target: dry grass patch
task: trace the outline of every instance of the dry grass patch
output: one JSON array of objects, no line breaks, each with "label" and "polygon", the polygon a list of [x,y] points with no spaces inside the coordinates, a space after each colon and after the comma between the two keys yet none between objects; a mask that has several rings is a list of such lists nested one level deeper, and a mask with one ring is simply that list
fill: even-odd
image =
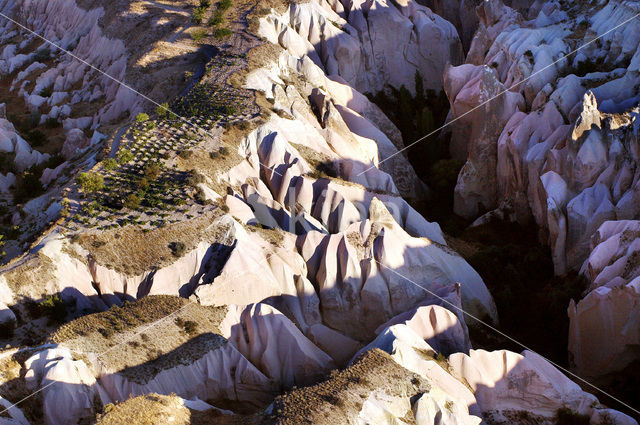
[{"label": "dry grass patch", "polygon": [[258,233],[265,241],[269,242],[272,246],[277,247],[282,247],[284,240],[284,231],[278,228],[274,229],[270,229],[255,225],[243,225],[244,228],[250,232],[254,233]]},{"label": "dry grass patch", "polygon": [[25,262],[16,266],[3,274],[9,287],[13,293],[25,295],[30,294],[35,297],[40,296],[44,291],[44,285],[53,278],[56,267],[50,258],[40,253],[36,255],[25,258]]},{"label": "dry grass patch", "polygon": [[130,275],[139,275],[147,271],[169,265],[177,260],[172,253],[171,244],[178,242],[184,244],[186,253],[192,250],[202,241],[211,242],[222,242],[229,229],[229,225],[216,223],[215,219],[222,215],[222,211],[216,210],[207,213],[201,217],[161,227],[146,231],[139,227],[129,226],[122,228],[97,232],[93,231],[78,235],[75,241],[88,251],[98,263],[110,269]]},{"label": "dry grass patch", "polygon": [[308,423],[347,423],[360,412],[363,403],[374,390],[384,392],[390,396],[410,397],[430,390],[430,385],[425,379],[401,366],[394,361],[389,354],[378,349],[374,349],[365,353],[360,359],[347,369],[340,371],[333,371],[326,381],[309,387],[294,390],[276,398],[273,404],[273,410],[276,414],[265,423],[275,423],[282,425]]},{"label": "dry grass patch", "polygon": [[154,394],[152,393],[132,398],[122,403],[116,405],[110,404],[105,407],[105,412],[97,417],[95,425],[162,425],[170,423],[174,425],[187,425],[191,423],[189,411],[183,404],[181,399],[174,395],[169,396]]},{"label": "dry grass patch", "polygon": [[148,296],[134,303],[126,303],[121,307],[114,306],[108,311],[85,316],[63,325],[51,337],[52,342],[63,345],[78,353],[86,354],[91,353],[101,354],[98,360],[108,371],[119,373],[132,381],[144,384],[160,372],[174,367],[179,364],[189,365],[209,352],[223,345],[226,341],[220,334],[219,325],[227,313],[227,307],[212,307],[202,306],[179,297],[169,296]]},{"label": "dry grass patch", "polygon": [[262,423],[262,416],[222,415],[219,411],[214,409],[205,411],[192,411],[185,407],[180,397],[173,395],[162,395],[151,393],[133,398],[116,405],[110,404],[104,407],[105,412],[98,416],[95,425],[163,425],[167,424],[180,425],[257,425]]}]

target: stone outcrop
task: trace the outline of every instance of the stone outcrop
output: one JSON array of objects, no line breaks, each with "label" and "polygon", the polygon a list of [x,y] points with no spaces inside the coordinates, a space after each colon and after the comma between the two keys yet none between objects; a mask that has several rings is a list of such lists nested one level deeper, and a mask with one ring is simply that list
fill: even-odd
[{"label": "stone outcrop", "polygon": [[399,88],[403,85],[414,91],[416,71],[421,74],[425,87],[438,91],[442,89],[442,74],[447,63],[458,64],[463,60],[462,46],[456,28],[449,22],[414,0],[394,2],[384,0],[349,2],[346,6],[341,2],[315,1],[291,4],[284,14],[271,14],[261,20],[260,34],[274,44],[279,44],[294,56],[308,56],[330,76],[340,76],[351,86],[362,92],[375,93],[385,90],[389,86]]},{"label": "stone outcrop", "polygon": [[[612,1],[590,9],[579,3],[536,2],[523,11],[506,6],[501,1],[488,1],[478,8],[479,28],[472,42],[466,64],[448,69],[445,76],[447,90],[452,106],[452,117],[461,116],[460,112],[482,105],[481,90],[472,76],[483,69],[508,91],[492,102],[483,119],[473,119],[473,123],[492,130],[488,139],[474,135],[456,189],[456,211],[480,224],[495,215],[525,224],[533,221],[539,228],[540,240],[551,248],[556,275],[579,271],[591,281],[590,291],[582,301],[578,300],[569,307],[571,321],[570,348],[574,365],[585,375],[607,375],[615,369],[620,370],[637,358],[630,350],[635,319],[631,313],[636,297],[631,281],[638,276],[637,270],[625,271],[622,257],[608,258],[607,272],[598,277],[603,270],[594,268],[592,261],[603,258],[600,235],[612,236],[607,229],[626,227],[626,220],[639,219],[638,184],[638,96],[630,87],[638,86],[638,22],[633,17],[640,11],[635,3]],[[463,116],[452,125],[452,147],[467,146],[469,129]]]}]

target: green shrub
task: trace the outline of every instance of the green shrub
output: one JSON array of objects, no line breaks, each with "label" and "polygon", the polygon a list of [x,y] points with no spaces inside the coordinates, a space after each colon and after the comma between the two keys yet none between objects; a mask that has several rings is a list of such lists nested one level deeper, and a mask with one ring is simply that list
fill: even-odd
[{"label": "green shrub", "polygon": [[202,29],[197,29],[190,33],[191,38],[195,41],[198,42],[202,40],[206,37],[208,33],[206,30]]},{"label": "green shrub", "polygon": [[105,159],[102,163],[104,169],[106,170],[111,171],[117,168],[118,164],[118,162],[113,158],[107,158],[109,159]]},{"label": "green shrub", "polygon": [[220,40],[228,37],[232,35],[233,33],[230,29],[226,28],[216,28],[218,29],[214,30],[213,35],[216,39]]},{"label": "green shrub", "polygon": [[40,146],[44,145],[47,139],[45,134],[42,131],[38,130],[31,130],[26,136],[27,141],[33,146]]},{"label": "green shrub", "polygon": [[149,117],[148,114],[144,113],[140,113],[136,115],[136,121],[142,123],[140,122],[144,122],[148,121]]},{"label": "green shrub", "polygon": [[40,181],[40,178],[42,174],[42,169],[36,166],[32,166],[22,174],[22,179],[20,183],[16,185],[13,192],[14,200],[18,205],[28,200],[36,197],[43,193],[44,189]]},{"label": "green shrub", "polygon": [[452,192],[457,182],[458,175],[464,163],[461,161],[453,159],[445,159],[437,162],[431,167],[430,174],[430,182],[434,190],[441,192]]},{"label": "green shrub", "polygon": [[564,407],[557,410],[554,418],[555,422],[555,425],[589,425],[590,419],[588,415],[583,415]]},{"label": "green shrub", "polygon": [[199,7],[194,9],[192,17],[192,22],[196,24],[201,24],[203,20],[206,9],[202,7]]},{"label": "green shrub", "polygon": [[48,98],[49,97],[53,94],[53,88],[52,86],[48,86],[43,88],[42,88],[39,94],[42,97]]},{"label": "green shrub", "polygon": [[137,209],[139,206],[141,202],[141,197],[138,195],[133,193],[128,195],[125,199],[123,203],[123,206],[128,209]]},{"label": "green shrub", "polygon": [[208,23],[209,26],[217,26],[221,25],[224,21],[224,19],[222,11],[218,10],[216,10],[213,15],[210,19]]},{"label": "green shrub", "polygon": [[38,112],[32,112],[29,116],[27,120],[27,124],[29,128],[33,129],[39,125],[41,118],[41,114]]},{"label": "green shrub", "polygon": [[149,186],[149,181],[145,178],[140,178],[136,183],[137,188],[140,189],[144,190],[148,188]]},{"label": "green shrub", "polygon": [[221,0],[218,4],[217,6],[218,10],[226,11],[227,10],[233,5],[233,1],[231,0]]},{"label": "green shrub", "polygon": [[9,338],[13,337],[16,324],[15,320],[10,320],[0,324],[0,339],[9,339]]},{"label": "green shrub", "polygon": [[50,117],[46,119],[44,124],[46,128],[50,128],[49,129],[53,128],[57,128],[62,126],[62,124],[55,118]]},{"label": "green shrub", "polygon": [[162,170],[159,164],[151,164],[145,168],[145,177],[150,181],[152,181],[157,180],[160,175],[162,171]]},{"label": "green shrub", "polygon": [[124,164],[128,163],[134,159],[134,156],[132,152],[126,149],[123,149],[118,152],[117,158],[118,156],[118,163],[120,164]]},{"label": "green shrub", "polygon": [[205,182],[205,176],[201,174],[194,170],[191,170],[188,177],[186,182],[188,186],[196,187],[197,185]]},{"label": "green shrub", "polygon": [[166,117],[166,116],[169,111],[168,112],[169,104],[166,102],[164,102],[156,108],[156,113],[159,117],[163,118]]},{"label": "green shrub", "polygon": [[80,186],[83,192],[90,193],[98,191],[104,189],[104,179],[100,174],[83,172],[79,174],[76,180]]},{"label": "green shrub", "polygon": [[197,332],[198,325],[196,321],[187,320],[186,322],[185,320],[183,327],[186,333],[191,336],[195,335]]},{"label": "green shrub", "polygon": [[179,317],[175,319],[175,324],[183,329],[185,333],[191,336],[193,336],[197,333],[198,323],[194,321],[188,320],[186,321]]},{"label": "green shrub", "polygon": [[178,153],[180,158],[185,159],[185,160],[190,158],[193,154],[194,153],[190,150],[183,150]]},{"label": "green shrub", "polygon": [[49,59],[51,53],[47,46],[36,51],[34,55],[34,60],[38,62],[43,62]]},{"label": "green shrub", "polygon": [[51,321],[61,323],[66,319],[68,306],[62,299],[59,294],[57,294],[48,296],[38,304],[42,314],[48,317]]},{"label": "green shrub", "polygon": [[200,0],[200,8],[202,8],[206,9],[210,7],[212,3],[211,4],[211,0]]},{"label": "green shrub", "polygon": [[183,256],[184,255],[186,251],[186,247],[184,243],[180,242],[173,242],[168,246],[171,250],[173,255],[178,258]]}]

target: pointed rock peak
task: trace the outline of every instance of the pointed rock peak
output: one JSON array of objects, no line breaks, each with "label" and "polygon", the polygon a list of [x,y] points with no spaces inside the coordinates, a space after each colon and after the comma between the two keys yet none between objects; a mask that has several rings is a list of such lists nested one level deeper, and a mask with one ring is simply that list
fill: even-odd
[{"label": "pointed rock peak", "polygon": [[601,128],[601,115],[598,109],[598,104],[595,95],[591,90],[584,94],[583,105],[583,110],[575,125],[572,135],[572,140],[577,140],[582,136],[584,132],[590,130],[594,124],[600,128]]},{"label": "pointed rock peak", "polygon": [[369,212],[369,219],[373,222],[381,224],[385,227],[390,229],[394,229],[397,224],[392,215],[386,207],[383,202],[378,199],[379,198],[374,197],[370,203]]}]

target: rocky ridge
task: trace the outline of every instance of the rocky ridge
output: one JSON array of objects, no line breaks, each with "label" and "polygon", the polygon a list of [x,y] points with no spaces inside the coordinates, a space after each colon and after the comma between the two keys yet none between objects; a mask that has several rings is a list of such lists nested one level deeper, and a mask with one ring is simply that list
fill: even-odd
[{"label": "rocky ridge", "polygon": [[[455,26],[417,2],[309,3],[274,4],[260,13],[239,3],[233,33],[224,46],[235,56],[216,59],[219,73],[206,74],[180,98],[195,104],[210,85],[230,77],[236,94],[250,98],[251,106],[222,124],[199,111],[193,117],[208,132],[187,137],[191,142],[166,154],[166,167],[185,173],[194,194],[180,219],[168,214],[162,225],[126,223],[120,228],[94,228],[95,217],[75,229],[56,227],[28,255],[5,268],[0,277],[0,319],[18,325],[0,357],[3,381],[0,390],[4,407],[37,389],[47,386],[27,403],[7,410],[0,419],[7,423],[77,424],[101,415],[97,423],[120,423],[130,409],[156,414],[139,419],[148,421],[261,423],[556,423],[566,417],[596,423],[636,424],[633,419],[601,404],[536,353],[473,350],[463,309],[487,321],[498,323],[496,306],[479,273],[449,247],[438,224],[428,222],[406,201],[425,197],[425,189],[403,155],[375,167],[403,147],[399,131],[360,91],[381,91],[386,85],[411,87],[418,69],[428,87],[439,88],[445,71],[444,87],[454,101],[453,116],[505,86],[488,67],[446,67],[462,61],[462,45]],[[453,131],[453,141],[465,134],[475,145],[457,144],[461,156],[471,155],[459,180],[458,193],[468,190],[464,179],[483,162],[482,186],[462,198],[497,204],[499,197],[483,197],[485,190],[500,181],[501,147],[488,146],[513,119],[508,112],[531,104],[526,91],[507,95],[491,124]],[[598,285],[607,280],[607,268],[633,262],[632,221],[625,226],[601,227],[584,272]],[[479,8],[479,26],[468,57],[479,57],[480,45],[523,18],[514,10],[493,1]],[[188,129],[174,129],[171,115],[134,124],[121,141],[125,147],[152,144],[188,134]],[[584,308],[586,299],[571,307],[575,336],[598,310]],[[42,299],[62,307],[63,325],[33,309],[32,300]],[[100,9],[75,7],[66,16],[80,16],[99,29]],[[625,122],[618,113],[584,113],[580,122],[605,121]],[[537,15],[536,22],[565,16],[546,5]],[[590,348],[576,337],[571,350],[589,359]],[[79,210],[96,198],[82,192],[71,201]],[[107,109],[94,115],[90,127],[107,120]],[[599,244],[616,245],[615,256],[603,255]],[[129,168],[151,178],[145,161]],[[628,311],[617,306],[615,330]],[[630,355],[625,351],[605,364],[616,364]],[[36,332],[52,332],[45,341],[32,339]],[[633,289],[632,270],[627,281],[615,283]],[[44,23],[43,31],[54,31],[59,23]],[[466,101],[464,81],[471,81],[480,91],[468,88]],[[380,31],[387,25],[397,25],[403,31]],[[528,11],[533,14],[542,6],[536,2]],[[126,59],[119,58],[124,79]]]}]

